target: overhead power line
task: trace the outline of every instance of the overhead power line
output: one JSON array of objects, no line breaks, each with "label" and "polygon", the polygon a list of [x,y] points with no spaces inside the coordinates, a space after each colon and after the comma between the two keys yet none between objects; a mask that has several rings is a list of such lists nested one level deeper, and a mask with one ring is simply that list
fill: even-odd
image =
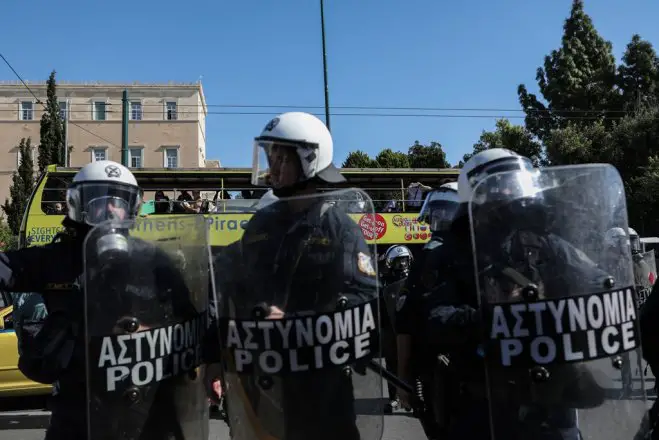
[{"label": "overhead power line", "polygon": [[[535,119],[549,119],[555,117],[555,115],[544,115],[542,114],[532,115],[481,114],[460,114],[438,113],[382,113],[364,112],[356,113],[336,112],[331,115],[341,117],[394,117],[403,118],[407,117],[424,118],[446,118],[469,119],[524,119],[528,117]],[[205,114],[208,115],[245,116],[252,115],[262,115],[273,116],[279,112],[274,111],[270,112],[260,111],[248,112],[250,111],[210,111]],[[594,115],[590,116],[578,115],[568,115],[561,118],[573,120],[595,120],[600,119],[603,115]],[[154,114],[163,115],[163,111],[146,111],[142,110],[141,115],[145,115]],[[90,122],[120,122],[120,120],[95,120],[89,119]],[[130,119],[130,122],[148,121],[152,121],[155,119]],[[0,112],[15,112],[18,110],[12,109],[0,109]],[[177,118],[179,119],[162,119],[163,122],[180,120],[185,121],[185,119]],[[627,114],[608,116],[611,118],[622,118]],[[324,114],[317,112],[309,112],[317,116],[324,116]],[[106,110],[106,113],[117,113],[115,112]],[[70,118],[69,123],[76,125]]]},{"label": "overhead power line", "polygon": [[[404,111],[425,112],[496,112],[525,113],[524,109],[490,108],[468,107],[464,108],[456,107],[410,107],[366,106],[333,106],[332,109],[339,110],[382,111]],[[282,105],[259,105],[237,104],[206,104],[205,108],[244,109],[279,109],[302,110],[320,110],[324,108],[323,106]],[[634,111],[626,110],[608,110],[604,109],[582,110],[574,109],[570,110],[556,109],[547,109],[543,110],[529,109],[525,111],[532,113],[563,114],[577,114],[592,113],[615,114],[630,114]],[[166,100],[161,103],[142,103],[141,108],[157,108],[162,110],[156,112],[166,112]],[[70,107],[80,108],[82,107],[91,109],[93,102],[87,103],[69,103]],[[176,109],[203,108],[198,104],[177,104]],[[106,103],[106,106],[111,107],[120,104],[110,103]]]},{"label": "overhead power line", "polygon": [[[21,82],[32,96],[33,96],[37,103],[42,105],[46,111],[47,107],[35,94],[25,82],[23,79],[5,57],[1,52],[0,56],[10,69]],[[117,147],[114,143],[95,133],[89,130],[70,120],[69,119],[69,124],[71,124],[105,142],[111,145]]]},{"label": "overhead power line", "polygon": [[[442,118],[491,119],[524,119],[529,116],[538,119],[546,119],[558,116],[568,119],[581,120],[596,120],[607,114],[617,117],[623,117],[633,112],[621,110],[563,110],[555,109],[537,110],[531,109],[527,110],[528,114],[522,109],[486,108],[415,107],[359,106],[333,106],[333,110],[354,110],[360,112],[333,112],[331,116],[350,117],[389,117]],[[269,116],[278,113],[277,111],[244,111],[235,109],[264,109],[313,110],[323,109],[323,106],[281,105],[222,104],[206,104],[205,108],[213,108],[234,109],[227,111],[206,111],[207,115],[245,116],[250,115],[258,115]],[[6,58],[0,53],[1,58],[37,102],[47,109],[46,105],[36,95]],[[142,108],[157,107],[161,110],[151,111],[141,110],[141,114],[167,114],[166,103],[149,103],[141,104]],[[109,144],[116,146],[114,143],[80,125],[69,118],[68,122],[84,131]],[[66,110],[71,111],[75,108],[87,107],[91,112],[93,103],[69,103]],[[511,113],[525,113],[516,115],[492,114],[455,114],[455,112],[488,112]],[[197,104],[177,104],[175,109],[202,108]],[[411,113],[384,113],[382,112],[403,111]],[[14,109],[0,109],[4,112],[14,112]],[[322,118],[322,113],[311,113]],[[114,103],[105,103],[111,108]],[[143,119],[135,119],[131,122],[138,122]],[[454,112],[452,113],[430,113],[432,112]],[[108,113],[114,112],[106,109]]]}]

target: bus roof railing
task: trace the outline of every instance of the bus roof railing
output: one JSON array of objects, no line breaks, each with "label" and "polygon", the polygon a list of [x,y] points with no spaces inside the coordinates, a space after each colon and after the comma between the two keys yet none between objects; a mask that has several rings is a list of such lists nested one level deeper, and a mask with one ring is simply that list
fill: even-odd
[{"label": "bus roof railing", "polygon": [[[458,175],[460,169],[456,168],[338,168],[342,174],[364,174],[375,173],[380,174],[384,173],[391,174],[435,174]],[[158,172],[165,173],[202,173],[211,174],[218,173],[251,174],[252,169],[247,167],[234,167],[212,168],[198,167],[200,168],[157,168],[131,168],[131,171],[137,174]],[[48,172],[74,173],[81,169],[81,167],[63,167],[52,165],[48,165]]]},{"label": "bus roof railing", "polygon": [[[145,190],[154,190],[172,187],[191,190],[213,187],[218,189],[223,188],[227,190],[257,188],[251,185],[251,168],[135,168],[131,170]],[[379,190],[390,189],[399,190],[411,182],[418,182],[431,186],[438,186],[449,181],[457,180],[459,169],[417,168],[341,168],[340,172],[347,178],[347,183],[335,185],[327,185],[327,187],[334,188],[357,186],[367,190],[372,186]],[[47,171],[53,176],[68,177],[73,175],[81,168],[77,167],[58,167],[50,164]]]}]

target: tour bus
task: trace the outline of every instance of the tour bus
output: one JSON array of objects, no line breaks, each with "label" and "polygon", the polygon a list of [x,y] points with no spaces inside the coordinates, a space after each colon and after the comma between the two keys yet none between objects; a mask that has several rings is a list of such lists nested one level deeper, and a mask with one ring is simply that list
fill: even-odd
[{"label": "tour bus", "polygon": [[[177,213],[190,212],[196,201],[201,204],[197,211],[205,215],[209,224],[211,245],[215,248],[225,246],[240,239],[245,224],[253,214],[258,200],[268,189],[251,186],[251,168],[204,168],[188,169],[141,168],[131,170],[144,191],[142,233],[147,234],[151,231],[161,233],[176,224]],[[338,202],[347,204],[351,217],[361,226],[368,243],[376,242],[379,247],[394,244],[421,245],[429,240],[430,233],[428,225],[417,222],[419,206],[411,208],[406,201],[409,185],[416,182],[434,188],[457,179],[459,169],[361,169],[345,168],[340,171],[347,178],[347,183],[320,188],[328,191],[334,189],[355,187],[363,189],[373,200],[377,213],[374,217],[365,215],[360,208],[360,200],[343,200]],[[19,239],[20,246],[31,246],[48,244],[61,229],[66,207],[66,190],[79,168],[68,168],[51,165],[38,181],[23,219]],[[181,203],[182,196],[194,202]]]}]

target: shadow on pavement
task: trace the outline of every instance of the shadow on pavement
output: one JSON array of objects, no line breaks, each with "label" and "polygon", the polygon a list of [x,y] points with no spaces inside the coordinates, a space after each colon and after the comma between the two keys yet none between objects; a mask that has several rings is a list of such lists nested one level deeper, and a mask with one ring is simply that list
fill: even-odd
[{"label": "shadow on pavement", "polygon": [[4,398],[0,399],[0,430],[17,430],[40,429],[46,429],[49,423],[50,413],[46,410],[47,396],[39,396],[35,397],[26,397]]},{"label": "shadow on pavement", "polygon": [[0,414],[0,431],[7,430],[27,430],[46,429],[49,424],[49,413],[37,414],[32,415],[14,415]]}]

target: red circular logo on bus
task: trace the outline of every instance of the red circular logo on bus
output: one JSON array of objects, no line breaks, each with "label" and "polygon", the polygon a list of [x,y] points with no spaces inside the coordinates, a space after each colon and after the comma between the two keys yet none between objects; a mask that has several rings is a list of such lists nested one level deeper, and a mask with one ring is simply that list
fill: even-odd
[{"label": "red circular logo on bus", "polygon": [[651,285],[654,285],[656,278],[655,274],[652,272],[650,272],[648,276],[648,279]]},{"label": "red circular logo on bus", "polygon": [[358,223],[361,229],[364,236],[367,240],[380,239],[385,235],[387,228],[386,221],[382,215],[378,214],[364,214],[360,219]]}]

